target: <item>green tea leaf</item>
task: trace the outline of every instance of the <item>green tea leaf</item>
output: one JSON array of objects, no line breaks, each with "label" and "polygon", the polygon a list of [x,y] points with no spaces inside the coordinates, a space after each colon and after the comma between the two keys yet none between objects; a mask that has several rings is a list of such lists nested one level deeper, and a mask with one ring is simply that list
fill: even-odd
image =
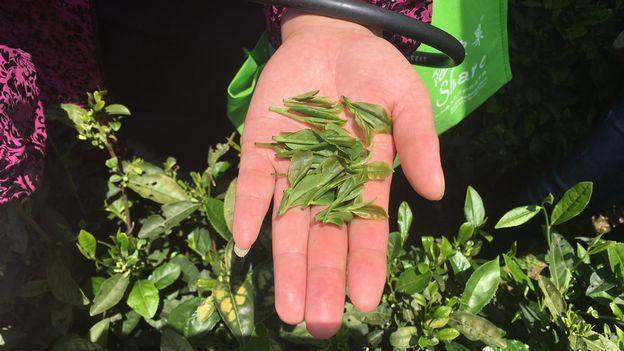
[{"label": "green tea leaf", "polygon": [[354,215],[364,219],[375,220],[382,220],[388,218],[386,211],[381,207],[377,205],[371,204],[367,204],[366,206],[360,207],[350,208],[350,210]]},{"label": "green tea leaf", "polygon": [[400,327],[390,335],[389,340],[391,345],[396,348],[402,349],[406,349],[414,346],[413,338],[417,335],[418,331],[416,327],[411,326],[409,327]]},{"label": "green tea leaf", "polygon": [[553,317],[553,318],[557,319],[562,316],[566,309],[565,301],[561,293],[553,283],[550,279],[540,275],[538,278],[538,284],[544,296],[544,302],[547,308]]},{"label": "green tea leaf", "polygon": [[126,106],[119,104],[112,104],[105,107],[105,111],[110,115],[122,115],[127,116],[131,115],[130,111]]},{"label": "green tea leaf", "polygon": [[182,221],[186,219],[194,213],[200,205],[189,201],[178,201],[163,205],[162,210],[164,218],[158,215],[152,215],[145,220],[138,234],[139,238],[155,238],[156,236],[172,229],[179,225]]},{"label": "green tea leaf", "polygon": [[461,302],[462,302],[461,309],[466,312],[475,313],[480,312],[483,307],[487,305],[494,296],[498,288],[500,281],[500,270],[498,257],[493,260],[486,262],[474,271],[470,277],[463,292]]},{"label": "green tea leaf", "polygon": [[453,328],[442,328],[444,329],[437,330],[434,335],[438,339],[442,341],[450,341],[456,338],[460,335],[459,331]]},{"label": "green tea leaf", "polygon": [[404,242],[409,234],[410,228],[412,224],[413,219],[413,215],[410,207],[407,202],[403,201],[399,206],[398,215],[398,222],[399,232],[401,235],[402,241]]},{"label": "green tea leaf", "polygon": [[161,265],[155,269],[152,273],[149,278],[154,284],[155,287],[160,290],[165,288],[172,284],[177,280],[181,273],[181,270],[179,266],[170,262],[168,262]]},{"label": "green tea leaf", "polygon": [[226,192],[224,200],[224,217],[227,228],[231,233],[232,231],[233,221],[234,209],[236,190],[237,178],[231,181]]},{"label": "green tea leaf", "polygon": [[475,189],[468,185],[465,201],[464,208],[464,213],[467,221],[471,223],[475,228],[479,228],[481,226],[485,223],[485,211],[482,199]]},{"label": "green tea leaf", "polygon": [[607,248],[607,253],[610,267],[612,272],[622,279],[624,279],[624,243],[615,243]]},{"label": "green tea leaf", "polygon": [[489,346],[495,347],[506,348],[507,344],[505,340],[502,337],[497,327],[486,319],[468,312],[453,312],[450,317],[449,324],[468,339],[474,341],[480,341]]},{"label": "green tea leaf", "polygon": [[129,283],[129,278],[122,274],[115,274],[107,279],[103,282],[99,291],[95,297],[91,306],[89,313],[92,316],[103,312],[116,306],[123,296]]},{"label": "green tea leaf", "polygon": [[170,329],[165,328],[162,333],[160,347],[160,351],[195,351],[191,345],[185,338],[174,331]]},{"label": "green tea leaf", "polygon": [[573,263],[565,259],[568,257],[574,256],[574,251],[570,244],[560,235],[553,232],[550,247],[546,256],[546,259],[549,264],[550,278],[552,282],[560,291],[564,292],[568,287],[571,277],[571,270]]},{"label": "green tea leaf", "polygon": [[503,253],[503,258],[511,276],[517,283],[525,285],[529,287],[533,292],[535,288],[532,281],[519,265],[515,258],[507,255]]},{"label": "green tea leaf", "polygon": [[366,173],[369,180],[382,180],[390,176],[393,172],[392,167],[388,164],[382,161],[375,161],[373,162],[367,163],[364,167]]},{"label": "green tea leaf", "polygon": [[161,204],[167,204],[187,200],[186,192],[181,188],[174,179],[163,173],[157,173],[149,174],[146,172],[140,175],[130,174],[128,182],[128,187],[144,198],[148,199]]},{"label": "green tea leaf", "polygon": [[468,260],[461,252],[457,251],[456,251],[454,255],[450,257],[449,261],[451,264],[452,269],[455,274],[468,270],[471,266],[469,261]]},{"label": "green tea leaf", "polygon": [[473,224],[470,222],[465,222],[460,226],[457,238],[457,243],[460,245],[464,243],[472,238],[475,232],[475,228]]},{"label": "green tea leaf", "polygon": [[52,257],[47,263],[45,267],[47,285],[53,296],[58,300],[71,305],[78,306],[83,306],[89,303],[89,301],[71,275],[71,273],[58,257]]},{"label": "green tea leaf", "polygon": [[356,124],[360,129],[364,137],[364,141],[366,145],[370,145],[372,138],[375,133],[392,133],[392,119],[384,108],[379,105],[362,102],[353,102],[344,96],[341,96],[342,99],[349,112],[354,116],[354,120]]},{"label": "green tea leaf", "polygon": [[238,339],[240,344],[245,344],[252,334],[254,329],[254,299],[252,287],[248,279],[240,283],[232,283],[225,281],[220,282],[213,291],[213,295],[217,309],[222,319],[234,336]]},{"label": "green tea leaf", "polygon": [[563,196],[555,206],[551,215],[551,221],[552,225],[557,225],[565,222],[573,218],[583,211],[589,202],[592,194],[593,182],[580,182],[565,192]]},{"label": "green tea leaf", "polygon": [[421,274],[417,273],[416,268],[413,267],[401,273],[398,280],[396,288],[397,291],[409,294],[419,293],[423,291],[427,286],[431,280],[432,276],[432,272],[428,272]]},{"label": "green tea leaf", "polygon": [[107,341],[109,328],[111,319],[109,318],[104,318],[92,326],[89,331],[89,338],[91,342],[98,344],[104,347],[108,346],[107,345]]},{"label": "green tea leaf", "polygon": [[[209,331],[215,326],[219,319],[213,317],[213,313],[217,313],[211,298],[212,307],[211,312],[207,311],[203,311],[203,316],[198,313],[200,306],[202,306],[202,300],[196,296],[181,303],[170,312],[167,321],[167,325],[179,333],[188,338],[207,333]],[[211,306],[206,304],[203,308],[205,310],[205,306]]]},{"label": "green tea leaf", "polygon": [[224,214],[224,203],[219,200],[214,198],[206,197],[203,203],[206,214],[210,222],[213,227],[220,235],[224,240],[228,241],[231,239],[232,235],[227,225]]},{"label": "green tea leaf", "polygon": [[527,222],[537,214],[541,211],[541,206],[529,205],[518,207],[513,209],[504,214],[502,218],[496,223],[495,227],[496,229],[513,227],[521,225]]},{"label": "green tea leaf", "polygon": [[145,318],[152,318],[155,314],[158,308],[159,302],[159,294],[157,289],[152,281],[145,279],[135,282],[126,302],[128,306],[132,308],[136,312]]},{"label": "green tea leaf", "polygon": [[90,233],[86,231],[81,229],[78,235],[77,240],[78,241],[77,245],[81,253],[88,259],[94,259],[96,251],[97,243],[95,237]]},{"label": "green tea leaf", "polygon": [[187,237],[187,241],[188,247],[194,251],[201,256],[202,260],[210,262],[209,255],[212,250],[212,241],[209,232],[204,228],[195,228]]}]

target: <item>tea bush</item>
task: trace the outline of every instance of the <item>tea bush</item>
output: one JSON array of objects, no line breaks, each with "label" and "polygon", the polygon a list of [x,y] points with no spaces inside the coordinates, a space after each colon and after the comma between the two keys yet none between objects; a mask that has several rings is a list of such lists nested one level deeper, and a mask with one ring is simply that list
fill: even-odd
[{"label": "tea bush", "polygon": [[[116,134],[129,110],[120,104],[106,105],[103,92],[90,93],[86,108],[76,105],[61,105],[65,113],[48,111],[50,118],[73,127],[74,132],[55,123],[49,139],[54,152],[49,158],[50,174],[39,194],[3,209],[2,262],[2,348],[17,350],[51,349],[56,350],[288,350],[295,349],[318,350],[619,350],[624,344],[623,322],[624,244],[597,236],[576,238],[572,243],[557,228],[580,213],[588,203],[593,184],[579,183],[556,202],[551,194],[540,203],[519,207],[506,213],[492,228],[479,193],[469,186],[464,207],[465,221],[452,236],[421,236],[418,245],[406,245],[413,217],[408,203],[402,203],[395,218],[398,229],[389,235],[387,284],[380,306],[371,313],[360,313],[347,301],[342,328],[331,340],[313,340],[303,323],[292,327],[279,322],[274,310],[269,225],[264,226],[259,243],[244,261],[232,254],[231,230],[235,181],[227,180],[235,164],[233,154],[240,149],[232,137],[208,150],[207,167],[201,172],[182,173],[172,157],[160,165],[135,157],[123,158]],[[483,240],[495,240],[496,230],[520,225],[543,217],[543,231],[548,251],[520,256],[513,245],[495,258],[480,255]],[[96,151],[77,150],[88,144]]]}]

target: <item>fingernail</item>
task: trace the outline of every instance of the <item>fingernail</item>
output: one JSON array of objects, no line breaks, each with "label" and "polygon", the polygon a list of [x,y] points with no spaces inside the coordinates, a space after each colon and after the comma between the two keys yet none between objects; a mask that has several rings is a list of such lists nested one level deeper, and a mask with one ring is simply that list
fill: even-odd
[{"label": "fingernail", "polygon": [[234,246],[234,252],[237,256],[242,258],[242,257],[246,256],[246,255],[249,251],[249,249],[242,249],[235,245]]}]

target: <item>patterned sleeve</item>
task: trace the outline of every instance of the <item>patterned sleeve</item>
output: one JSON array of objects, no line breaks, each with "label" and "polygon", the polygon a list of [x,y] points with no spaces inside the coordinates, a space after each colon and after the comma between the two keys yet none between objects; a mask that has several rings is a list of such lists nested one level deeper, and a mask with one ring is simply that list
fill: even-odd
[{"label": "patterned sleeve", "polygon": [[[382,8],[391,10],[422,21],[427,23],[431,23],[432,9],[432,4],[433,0],[367,0],[371,3]],[[279,7],[267,5],[265,8],[265,17],[267,24],[267,30],[271,44],[276,48],[281,44],[281,40],[280,19],[284,9]],[[408,56],[416,50],[420,43],[414,40],[396,34],[384,32],[384,38],[393,43],[404,55]]]},{"label": "patterned sleeve", "polygon": [[21,50],[0,45],[0,204],[28,195],[35,190],[42,168],[46,134],[42,104],[40,100],[35,69],[29,54]]}]

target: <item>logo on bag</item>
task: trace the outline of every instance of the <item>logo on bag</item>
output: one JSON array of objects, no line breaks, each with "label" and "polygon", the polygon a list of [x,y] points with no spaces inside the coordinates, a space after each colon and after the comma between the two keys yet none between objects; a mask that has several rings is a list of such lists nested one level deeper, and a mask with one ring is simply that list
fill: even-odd
[{"label": "logo on bag", "polygon": [[487,60],[486,54],[481,55],[478,60],[473,56],[480,54],[481,41],[485,39],[485,35],[482,24],[484,17],[483,15],[473,33],[474,38],[469,46],[466,40],[460,40],[466,51],[466,61],[461,65],[456,67],[445,69],[434,69],[432,77],[434,85],[438,92],[434,102],[437,108],[442,108],[442,113],[449,109],[453,112],[468,100],[474,98],[482,88],[487,85],[487,72],[486,68]]}]

